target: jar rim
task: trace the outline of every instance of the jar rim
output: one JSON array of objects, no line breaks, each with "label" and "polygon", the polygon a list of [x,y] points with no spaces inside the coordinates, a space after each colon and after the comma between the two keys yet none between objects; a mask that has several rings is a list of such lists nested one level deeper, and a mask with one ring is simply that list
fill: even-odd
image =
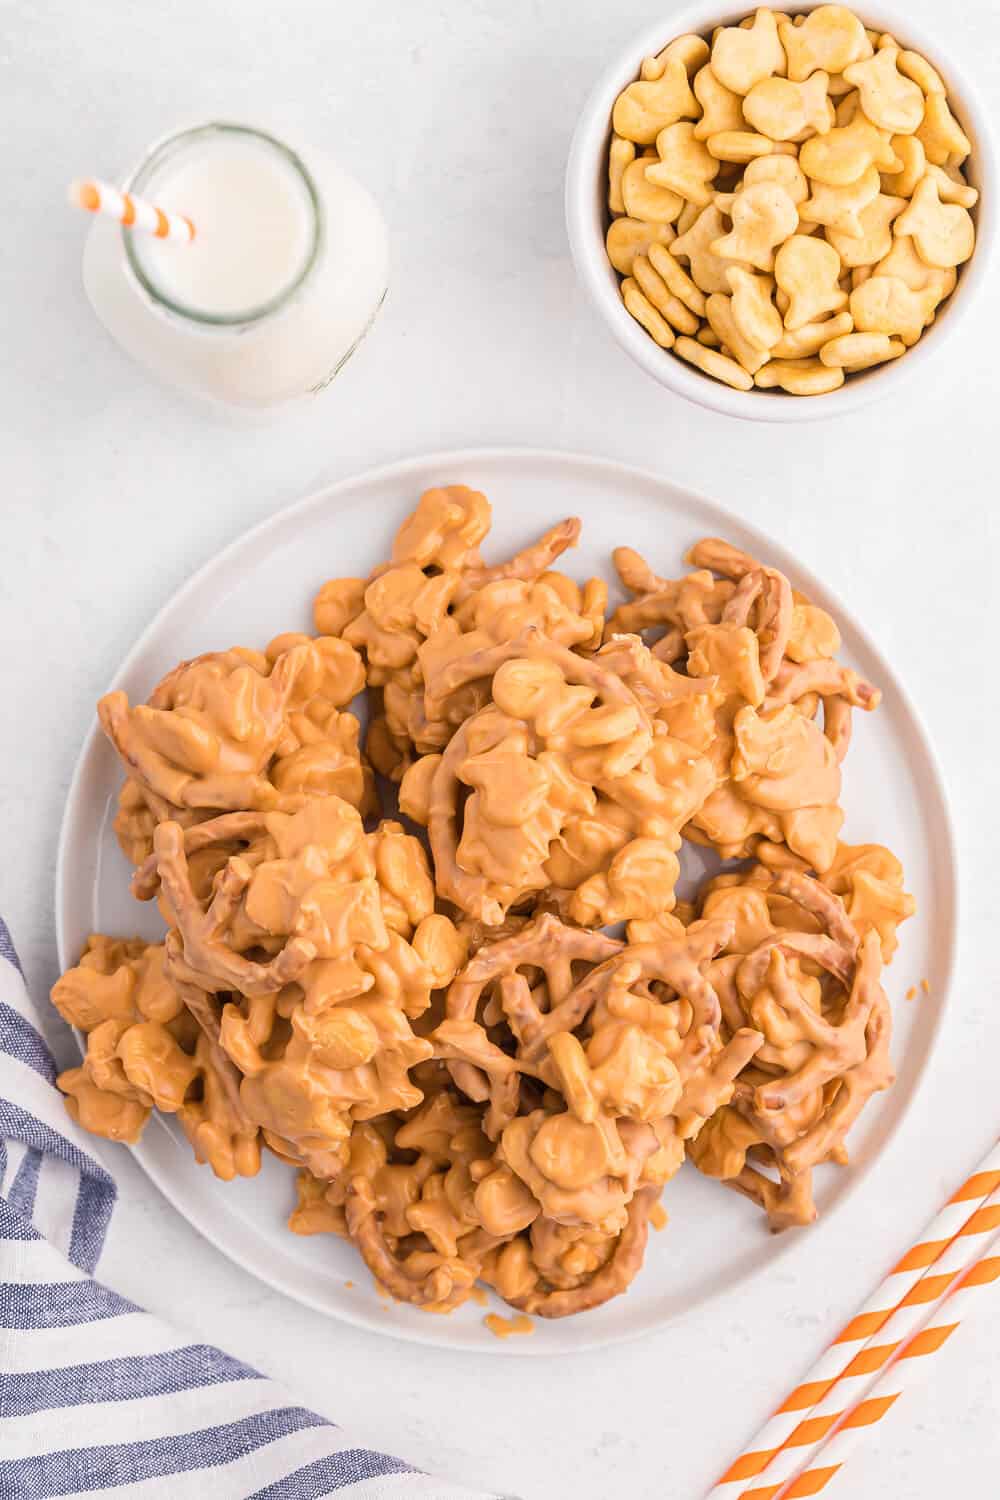
[{"label": "jar rim", "polygon": [[194,324],[209,327],[236,327],[257,323],[281,309],[298,292],[313,270],[319,258],[324,232],[321,200],[315,181],[300,157],[278,138],[257,128],[229,121],[210,121],[166,136],[152,145],[125,184],[125,190],[140,195],[156,171],[175,154],[201,139],[210,140],[222,136],[237,136],[260,143],[279,154],[301,180],[311,211],[311,232],[309,250],[300,269],[291,281],[265,302],[232,313],[212,314],[170,296],[157,286],[142,264],[136,246],[136,235],[123,225],[120,232],[124,251],[129,268],[139,285],[154,304]]}]

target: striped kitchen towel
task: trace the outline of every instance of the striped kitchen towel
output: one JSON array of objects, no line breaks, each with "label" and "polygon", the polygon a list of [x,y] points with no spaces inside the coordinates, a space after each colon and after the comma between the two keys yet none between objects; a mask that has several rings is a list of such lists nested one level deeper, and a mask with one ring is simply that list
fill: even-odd
[{"label": "striped kitchen towel", "polygon": [[471,1491],[416,1470],[399,1459],[353,1444],[339,1428],[294,1402],[278,1385],[217,1349],[195,1343],[93,1278],[115,1203],[116,1187],[62,1107],[53,1057],[39,1029],[7,928],[0,919],[0,1500],[35,1500],[53,1496],[141,1500],[306,1500],[335,1493],[345,1500],[477,1500]]}]

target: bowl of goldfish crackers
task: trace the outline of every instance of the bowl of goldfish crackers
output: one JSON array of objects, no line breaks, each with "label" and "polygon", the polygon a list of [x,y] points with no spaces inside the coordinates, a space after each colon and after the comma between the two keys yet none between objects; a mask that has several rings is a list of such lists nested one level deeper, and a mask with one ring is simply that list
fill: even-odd
[{"label": "bowl of goldfish crackers", "polygon": [[993,235],[994,165],[984,112],[959,69],[900,12],[829,4],[776,6],[721,16],[716,5],[695,2],[635,39],[605,72],[585,107],[573,141],[567,173],[567,223],[573,256],[582,282],[619,343],[655,380],[703,406],[749,419],[798,420],[845,413],[883,393],[945,343],[971,305],[987,270]]}]

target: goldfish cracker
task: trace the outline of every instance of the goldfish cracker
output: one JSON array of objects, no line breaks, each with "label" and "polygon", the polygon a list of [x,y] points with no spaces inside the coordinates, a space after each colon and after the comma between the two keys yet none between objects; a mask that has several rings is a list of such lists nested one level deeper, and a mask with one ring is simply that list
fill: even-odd
[{"label": "goldfish cracker", "polygon": [[853,329],[853,321],[849,312],[843,311],[823,321],[808,324],[794,332],[784,331],[781,338],[773,347],[771,351],[773,357],[785,360],[801,359],[817,354],[824,345],[834,339],[850,333]]},{"label": "goldfish cracker", "polygon": [[778,184],[763,182],[743,189],[735,195],[731,210],[732,228],[730,233],[717,239],[710,247],[712,253],[724,259],[747,262],[761,270],[771,272],[775,262],[775,248],[794,234],[798,224],[798,211],[788,192]]},{"label": "goldfish cracker", "polygon": [[640,71],[641,79],[652,80],[662,77],[668,63],[676,59],[682,62],[688,75],[694,75],[709,59],[709,47],[703,38],[694,34],[686,34],[673,40],[657,55],[643,60]]},{"label": "goldfish cracker", "polygon": [[634,260],[633,275],[642,292],[666,321],[683,333],[694,334],[697,330],[699,320],[684,303],[670,292],[667,286],[646,257],[638,256]]},{"label": "goldfish cracker", "polygon": [[741,97],[722,85],[713,72],[709,63],[698,71],[693,81],[693,91],[702,109],[701,119],[696,122],[694,129],[695,138],[702,141],[717,133],[743,130],[745,126]]},{"label": "goldfish cracker", "polygon": [[909,199],[926,170],[926,159],[922,143],[915,135],[893,135],[891,145],[902,166],[901,171],[890,173],[883,173],[881,178],[883,191]]},{"label": "goldfish cracker", "polygon": [[767,351],[758,347],[746,339],[735,323],[732,312],[732,298],[721,293],[714,293],[707,299],[706,312],[710,325],[719,338],[722,346],[751,376],[760,369],[769,359]]},{"label": "goldfish cracker", "polygon": [[652,144],[661,130],[686,117],[693,118],[699,114],[698,103],[690,88],[685,67],[679,58],[667,63],[661,77],[651,81],[638,81],[629,85],[617,98],[612,115],[613,130],[620,136],[641,145]]},{"label": "goldfish cracker", "polygon": [[936,94],[944,95],[946,91],[939,74],[922,55],[911,50],[902,50],[895,61],[899,71],[918,85],[925,96]]},{"label": "goldfish cracker", "polygon": [[835,128],[823,136],[813,137],[802,145],[799,157],[800,165],[808,177],[832,186],[844,186],[856,181],[869,166],[874,165],[881,170],[898,171],[902,166],[892,149],[890,137],[859,114],[848,125]]},{"label": "goldfish cracker", "polygon": [[796,24],[783,17],[778,22],[779,36],[787,58],[788,78],[796,82],[804,82],[814,71],[821,70],[829,74],[839,74],[851,64],[871,54],[872,45],[859,19],[846,7],[838,5],[822,5]]},{"label": "goldfish cracker", "polygon": [[856,117],[860,108],[860,99],[857,89],[849,88],[839,99],[835,108],[834,117],[834,123],[837,128],[843,128],[850,124]]},{"label": "goldfish cracker", "polygon": [[656,135],[656,146],[660,160],[646,168],[647,179],[652,183],[670,189],[693,204],[703,207],[710,203],[712,195],[708,184],[718,172],[718,163],[703,143],[694,137],[694,127],[689,121],[669,125]]},{"label": "goldfish cracker", "polygon": [[711,53],[711,65],[715,75],[723,85],[737,95],[744,96],[760,81],[786,69],[786,57],[779,38],[776,18],[771,10],[763,8],[757,10],[749,26],[722,27],[714,37]]},{"label": "goldfish cracker", "polygon": [[702,318],[705,314],[705,296],[666,246],[652,245],[649,252],[648,259],[674,297],[678,299],[694,314]]},{"label": "goldfish cracker", "polygon": [[752,88],[743,101],[743,113],[748,123],[756,130],[775,141],[794,141],[803,137],[804,133],[825,133],[833,126],[833,113],[828,97],[828,74],[818,70],[806,81],[801,83],[778,77],[764,79]]},{"label": "goldfish cracker", "polygon": [[934,294],[933,307],[953,290],[958,276],[954,269],[943,269],[930,266],[917,254],[912,238],[897,233],[894,238],[889,254],[875,266],[873,274],[899,278],[914,292]]},{"label": "goldfish cracker", "polygon": [[860,238],[865,233],[860,215],[879,195],[882,183],[879,172],[874,166],[869,166],[854,183],[837,187],[815,181],[811,183],[811,194],[800,206],[800,213],[803,218],[825,226],[844,235]]},{"label": "goldfish cracker", "polygon": [[790,395],[814,395],[825,394],[837,389],[844,381],[844,371],[839,368],[831,368],[814,359],[796,360],[773,360],[757,372],[754,383],[761,389],[780,388]]},{"label": "goldfish cracker", "polygon": [[626,211],[622,191],[622,181],[625,170],[636,159],[636,144],[614,134],[609,150],[609,182],[608,203],[609,211],[614,215],[623,215]]},{"label": "goldfish cracker", "polygon": [[917,342],[933,308],[929,303],[928,293],[913,292],[901,278],[878,274],[872,276],[862,285],[851,292],[849,306],[856,328],[863,332],[878,332],[898,336],[908,347]]},{"label": "goldfish cracker", "polygon": [[936,165],[945,166],[951,157],[954,165],[961,165],[972,149],[970,142],[955,119],[943,94],[933,93],[926,98],[923,120],[915,132],[924,147],[927,160]]},{"label": "goldfish cracker", "polygon": [[626,166],[621,178],[621,193],[627,216],[646,223],[672,223],[680,214],[684,200],[669,189],[657,186],[649,181],[646,175],[648,160],[640,157]]},{"label": "goldfish cracker", "polygon": [[722,131],[708,137],[705,143],[711,155],[720,161],[741,164],[770,155],[774,150],[773,142],[767,136],[746,131]]},{"label": "goldfish cracker", "polygon": [[720,292],[728,293],[730,289],[726,274],[732,262],[721,259],[710,247],[724,234],[724,220],[721,211],[714,203],[702,210],[688,230],[678,235],[670,246],[673,256],[688,259],[691,278],[704,293]]},{"label": "goldfish cracker", "polygon": [[630,314],[650,335],[659,346],[666,349],[673,346],[675,339],[674,332],[662,316],[643,293],[634,279],[628,276],[621,284],[621,293],[624,304]]},{"label": "goldfish cracker", "polygon": [[968,210],[959,204],[941,202],[937,180],[927,174],[919,183],[908,206],[898,219],[898,233],[912,237],[918,254],[929,265],[943,269],[956,267],[971,257],[975,242],[975,228]]},{"label": "goldfish cracker", "polygon": [[859,89],[861,109],[869,121],[878,128],[894,134],[912,134],[924,118],[924,95],[918,84],[900,72],[897,66],[899,51],[894,45],[880,48],[871,58],[853,64],[843,70],[843,78]]},{"label": "goldfish cracker", "polygon": [[[842,379],[899,357],[931,323],[975,247],[974,209],[980,196],[961,171],[971,145],[949,108],[942,77],[922,55],[902,47],[891,33],[868,28],[845,6],[825,4],[791,18],[764,7],[712,32],[710,45],[688,34],[643,61],[638,83],[661,86],[660,96],[624,91],[609,154],[609,202],[616,217],[608,236],[611,263],[632,281],[622,299],[655,339],[715,378],[745,390],[748,375],[758,387],[805,395],[835,389]],[[661,107],[670,83],[682,98],[680,66],[696,107],[664,124],[654,138],[626,140],[620,127],[628,112]]]},{"label": "goldfish cracker", "polygon": [[905,346],[901,341],[890,338],[887,334],[856,332],[832,340],[820,349],[819,357],[823,364],[832,367],[840,367],[852,373],[857,372],[898,357],[905,352]]},{"label": "goldfish cracker", "polygon": [[745,391],[752,390],[754,383],[753,378],[735,361],[691,338],[679,337],[673,347],[678,355],[712,377],[736,389]]},{"label": "goldfish cracker", "polygon": [[697,221],[702,211],[701,207],[687,200],[675,225],[678,236],[685,235]]},{"label": "goldfish cracker", "polygon": [[831,227],[827,232],[827,239],[839,255],[843,266],[852,269],[871,265],[889,252],[892,242],[892,225],[906,207],[906,199],[881,193],[857,215],[862,231],[860,235],[847,234]]},{"label": "goldfish cracker", "polygon": [[739,267],[733,267],[726,273],[732,292],[731,311],[733,321],[742,338],[757,350],[769,352],[782,336],[784,330],[781,316],[771,301],[772,283],[770,279],[746,271]]},{"label": "goldfish cracker", "polygon": [[606,243],[608,257],[615,269],[622,275],[631,275],[635,256],[639,254],[646,254],[651,243],[670,244],[674,237],[674,228],[667,224],[652,224],[625,217],[612,220],[607,232]]},{"label": "goldfish cracker", "polygon": [[925,173],[937,183],[939,197],[942,203],[956,203],[967,209],[974,207],[979,199],[979,192],[966,181],[959,168],[949,168],[927,163]]},{"label": "goldfish cracker", "polygon": [[785,189],[797,207],[809,196],[809,184],[795,157],[773,154],[769,157],[756,159],[748,163],[743,175],[743,185],[749,186],[762,182],[774,182]]},{"label": "goldfish cracker", "polygon": [[837,312],[848,302],[847,294],[837,285],[842,264],[836,250],[823,240],[795,234],[785,241],[775,256],[774,271],[777,284],[789,297],[789,305],[784,317],[785,327],[792,332],[818,320],[825,312]]}]

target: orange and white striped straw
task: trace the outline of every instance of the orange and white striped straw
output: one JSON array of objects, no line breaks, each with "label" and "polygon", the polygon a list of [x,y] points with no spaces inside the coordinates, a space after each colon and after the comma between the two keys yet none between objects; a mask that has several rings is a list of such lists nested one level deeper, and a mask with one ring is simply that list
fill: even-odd
[{"label": "orange and white striped straw", "polygon": [[809,1467],[834,1430],[853,1418],[853,1408],[867,1408],[869,1422],[875,1421],[872,1390],[887,1366],[897,1358],[931,1354],[940,1346],[934,1329],[925,1327],[929,1310],[958,1285],[992,1243],[1000,1226],[1000,1189],[978,1206],[958,1235],[933,1264],[934,1274],[924,1274],[872,1339],[850,1361],[842,1375],[797,1426],[759,1481],[742,1490],[738,1500],[776,1500],[779,1495],[809,1495],[811,1490],[799,1487],[799,1479],[785,1489],[806,1463]]},{"label": "orange and white striped straw", "polygon": [[112,185],[96,179],[73,181],[69,190],[70,201],[89,212],[108,216],[127,226],[150,233],[156,237],[175,241],[190,242],[195,238],[196,231],[193,222],[184,215],[167,212],[142,198],[120,190]]},{"label": "orange and white striped straw", "polygon": [[[926,1312],[982,1248],[983,1236],[992,1234],[1000,1224],[1000,1168],[1000,1145],[998,1141],[977,1169],[929,1223],[918,1241],[897,1263],[856,1315],[844,1326],[820,1358],[710,1492],[709,1500],[771,1500],[820,1443],[824,1442],[845,1409],[834,1389],[845,1376],[851,1383],[851,1400],[858,1398],[857,1381],[877,1375],[903,1339],[909,1336]],[[927,1275],[931,1267],[939,1267],[936,1276]],[[757,1483],[747,1488],[745,1482],[759,1478]]]},{"label": "orange and white striped straw", "polygon": [[880,1422],[905,1390],[913,1389],[928,1375],[932,1367],[929,1356],[942,1347],[964,1318],[982,1286],[990,1285],[1000,1279],[1000,1252],[1000,1237],[995,1237],[985,1254],[976,1259],[956,1280],[957,1284],[923,1328],[893,1356],[885,1370],[861,1401],[853,1407],[830,1437],[813,1450],[808,1462],[779,1493],[782,1500],[797,1500],[819,1494],[840,1471],[866,1431]]}]

